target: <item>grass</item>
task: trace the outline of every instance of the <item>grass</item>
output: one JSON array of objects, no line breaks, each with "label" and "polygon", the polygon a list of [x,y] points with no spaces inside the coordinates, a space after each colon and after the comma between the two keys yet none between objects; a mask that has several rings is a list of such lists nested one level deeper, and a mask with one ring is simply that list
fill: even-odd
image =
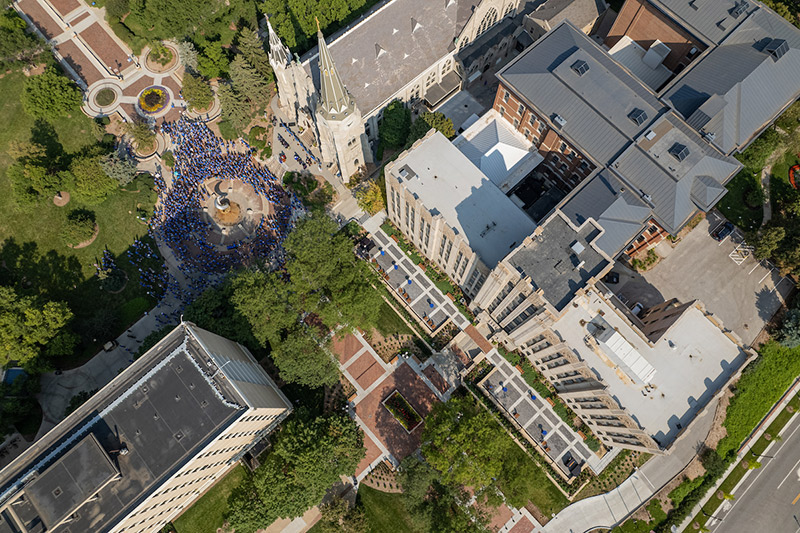
[{"label": "grass", "polygon": [[763,206],[761,205],[754,209],[749,207],[745,200],[751,191],[761,190],[760,177],[745,169],[739,172],[726,186],[728,191],[717,206],[724,216],[744,231],[749,231],[759,227],[763,218]]},{"label": "grass", "polygon": [[385,336],[388,336],[396,334],[407,334],[412,335],[413,333],[400,316],[396,313],[394,309],[388,305],[385,301],[383,301],[380,308],[376,323],[376,327],[381,334]]},{"label": "grass", "polygon": [[112,104],[116,99],[116,93],[112,90],[107,88],[99,90],[95,97],[95,101],[97,105],[102,106],[107,106]]},{"label": "grass", "polygon": [[246,473],[243,466],[238,465],[172,523],[177,533],[194,533],[206,531],[215,531],[224,524],[224,516],[228,508],[228,498],[233,489],[244,480]]},{"label": "grass", "polygon": [[[124,253],[136,237],[147,235],[147,227],[137,219],[137,206],[150,212],[155,201],[151,179],[140,178],[114,194],[98,206],[87,206],[95,215],[100,228],[98,238],[90,245],[81,249],[70,249],[61,242],[60,233],[69,211],[81,206],[74,199],[64,208],[57,207],[47,198],[29,212],[18,211],[10,194],[10,185],[6,173],[8,167],[13,161],[7,152],[11,141],[33,140],[46,146],[49,153],[64,153],[67,158],[95,144],[91,120],[79,111],[51,123],[37,122],[23,111],[19,98],[25,76],[15,71],[0,78],[0,93],[7,96],[0,100],[0,117],[4,126],[0,131],[0,188],[8,192],[0,197],[0,239],[3,243],[3,258],[8,265],[14,260],[21,275],[26,277],[37,291],[47,298],[66,301],[75,315],[74,329],[84,337],[72,361],[59,362],[60,366],[75,364],[94,354],[103,343],[115,337],[154,303],[139,285],[137,267],[128,263]],[[95,277],[95,264],[105,248],[117,256],[117,264],[128,273],[128,283],[120,294],[111,294],[100,287]],[[94,333],[87,333],[86,322],[114,316],[110,327],[94,328]]]},{"label": "grass", "polygon": [[800,156],[791,151],[787,151],[783,158],[773,165],[770,180],[771,202],[772,208],[774,213],[779,211],[782,205],[786,203],[786,200],[798,194],[792,187],[789,181],[789,171],[790,167],[796,164],[800,164]]},{"label": "grass", "polygon": [[398,533],[412,533],[414,529],[408,519],[401,495],[397,493],[385,493],[362,484],[359,488],[358,493],[359,503],[364,507],[369,533],[383,533],[387,532]]}]

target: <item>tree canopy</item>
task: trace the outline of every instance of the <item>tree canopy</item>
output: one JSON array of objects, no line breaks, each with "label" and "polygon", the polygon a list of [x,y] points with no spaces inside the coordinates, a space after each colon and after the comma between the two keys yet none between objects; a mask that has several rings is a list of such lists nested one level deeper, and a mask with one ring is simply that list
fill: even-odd
[{"label": "tree canopy", "polygon": [[436,129],[449,139],[455,137],[455,130],[451,119],[439,112],[424,112],[415,120],[411,127],[410,133],[406,144],[409,146],[418,140],[424,137],[431,128]]},{"label": "tree canopy", "polygon": [[100,166],[108,177],[112,178],[121,186],[128,185],[136,177],[137,171],[136,161],[132,158],[117,151],[111,153],[101,157],[99,161]]},{"label": "tree canopy", "polygon": [[408,140],[411,124],[411,111],[399,100],[394,100],[387,106],[383,112],[383,119],[379,127],[379,135],[381,142],[392,148],[400,148],[404,146]]},{"label": "tree canopy", "polygon": [[[40,301],[36,298],[28,296],[19,296],[13,288],[0,286],[0,363],[4,366],[13,361],[26,368],[34,368],[38,365],[47,364],[37,359],[42,355],[65,355],[64,350],[70,350],[75,341],[65,328],[72,317],[72,313],[64,302]],[[55,338],[61,335],[61,339]]]},{"label": "tree canopy", "polygon": [[22,102],[24,110],[33,117],[48,120],[53,120],[78,110],[82,102],[82,94],[79,88],[69,79],[58,72],[52,67],[48,67],[40,74],[26,78],[23,87]]},{"label": "tree canopy", "polygon": [[335,497],[329,502],[320,506],[321,518],[315,527],[321,533],[367,533],[368,529],[365,514],[362,507],[350,508],[348,501],[340,497]]},{"label": "tree canopy", "polygon": [[208,82],[201,77],[188,72],[183,77],[182,93],[185,100],[191,109],[206,109],[212,102],[214,97],[213,92]]},{"label": "tree canopy", "polygon": [[365,453],[362,433],[354,421],[344,414],[331,415],[312,419],[307,413],[297,412],[294,419],[287,422],[276,438],[274,446],[264,461],[247,481],[232,494],[229,500],[229,513],[228,520],[238,533],[249,533],[265,527],[278,518],[294,518],[300,516],[310,507],[319,504],[326,491],[344,475],[352,475]]},{"label": "tree canopy", "polygon": [[79,199],[86,204],[93,205],[101,203],[106,199],[109,194],[117,188],[118,184],[115,180],[111,178],[105,173],[100,165],[98,156],[87,155],[75,158],[70,165],[70,170],[75,182],[75,192]]},{"label": "tree canopy", "polygon": [[36,38],[35,34],[26,31],[27,27],[26,23],[14,9],[3,9],[0,13],[0,62],[5,63],[9,63],[21,60],[30,60],[42,50],[41,42]]},{"label": "tree canopy", "polygon": [[221,116],[222,120],[227,122],[235,129],[237,133],[241,133],[250,122],[251,118],[250,111],[250,106],[244,98],[228,83],[220,83],[217,92],[221,108]]}]

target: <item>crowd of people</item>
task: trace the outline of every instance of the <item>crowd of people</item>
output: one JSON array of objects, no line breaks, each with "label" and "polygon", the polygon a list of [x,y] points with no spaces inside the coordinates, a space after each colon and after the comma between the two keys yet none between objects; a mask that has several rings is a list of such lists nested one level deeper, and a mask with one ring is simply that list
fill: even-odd
[{"label": "crowd of people", "polygon": [[[282,261],[281,244],[292,227],[292,207],[296,201],[283,190],[275,176],[265,167],[254,161],[251,149],[244,140],[227,141],[219,138],[203,122],[194,122],[183,117],[177,121],[161,125],[162,131],[171,137],[174,147],[175,166],[171,184],[168,188],[162,177],[155,182],[159,195],[159,201],[150,223],[151,230],[168,244],[181,262],[181,270],[186,274],[200,272],[208,274],[225,272],[240,265],[248,265],[256,261]],[[208,236],[215,228],[211,220],[205,216],[202,207],[209,194],[202,183],[210,179],[239,180],[251,187],[263,200],[271,205],[259,219],[253,221],[255,229],[245,238],[222,246],[211,243]]]}]

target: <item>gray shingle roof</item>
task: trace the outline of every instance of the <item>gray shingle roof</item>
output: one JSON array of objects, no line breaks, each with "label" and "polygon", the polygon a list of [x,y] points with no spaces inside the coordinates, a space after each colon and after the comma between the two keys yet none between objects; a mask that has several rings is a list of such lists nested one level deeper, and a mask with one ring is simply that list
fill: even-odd
[{"label": "gray shingle roof", "polygon": [[685,28],[697,36],[702,38],[711,43],[719,43],[737,27],[745,18],[750,13],[756,9],[755,2],[750,1],[745,13],[734,17],[735,9],[743,2],[740,0],[650,0],[652,4],[673,17]]},{"label": "gray shingle roof", "polygon": [[[725,153],[742,150],[787,104],[800,97],[800,31],[782,18],[767,9],[759,9],[751,15],[719,46],[712,50],[694,66],[665,93],[665,97],[694,128],[713,134],[713,142]],[[774,37],[786,40],[788,50],[779,60],[764,49]]]},{"label": "gray shingle roof", "polygon": [[596,240],[596,245],[611,257],[615,257],[640,231],[651,214],[651,210],[637,194],[633,194],[618,178],[606,170],[596,175],[586,183],[561,207],[561,211],[578,227],[591,217],[600,224],[606,232]]},{"label": "gray shingle roof", "polygon": [[[389,99],[412,80],[453,49],[455,40],[472,14],[472,9],[479,4],[479,0],[457,0],[451,4],[445,1],[421,0],[392,0],[343,33],[330,40],[328,47],[342,80],[365,116]],[[304,56],[303,61],[316,86],[320,87],[317,63],[318,52],[316,48]],[[376,44],[383,50],[379,57],[376,51]]]},{"label": "gray shingle roof", "polygon": [[604,0],[548,0],[537,8],[530,16],[534,19],[547,22],[552,27],[567,19],[578,28],[582,28],[594,22],[606,9]]},{"label": "gray shingle roof", "polygon": [[[642,132],[649,122],[667,108],[652,93],[620,66],[584,34],[569,24],[562,23],[498,73],[498,77],[538,110],[540,114],[553,120],[556,114],[566,120],[564,127],[556,128],[601,164],[608,164],[627,146],[632,138]],[[642,109],[649,119],[639,126],[627,116],[635,109]],[[570,67],[578,60],[584,60],[589,66],[588,72],[580,76]]]}]

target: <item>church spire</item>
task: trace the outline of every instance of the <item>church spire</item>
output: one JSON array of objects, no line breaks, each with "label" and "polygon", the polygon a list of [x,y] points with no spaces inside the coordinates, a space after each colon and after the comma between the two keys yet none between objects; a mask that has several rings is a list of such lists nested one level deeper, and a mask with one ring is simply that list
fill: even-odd
[{"label": "church spire", "polygon": [[272,27],[268,16],[267,21],[269,36],[269,55],[275,65],[286,65],[290,62],[291,54],[289,50],[282,42],[279,36],[275,32]]},{"label": "church spire", "polygon": [[339,75],[329,51],[317,19],[318,35],[318,47],[319,53],[318,66],[320,74],[320,85],[321,91],[320,100],[323,110],[332,115],[346,112],[353,102]]}]

